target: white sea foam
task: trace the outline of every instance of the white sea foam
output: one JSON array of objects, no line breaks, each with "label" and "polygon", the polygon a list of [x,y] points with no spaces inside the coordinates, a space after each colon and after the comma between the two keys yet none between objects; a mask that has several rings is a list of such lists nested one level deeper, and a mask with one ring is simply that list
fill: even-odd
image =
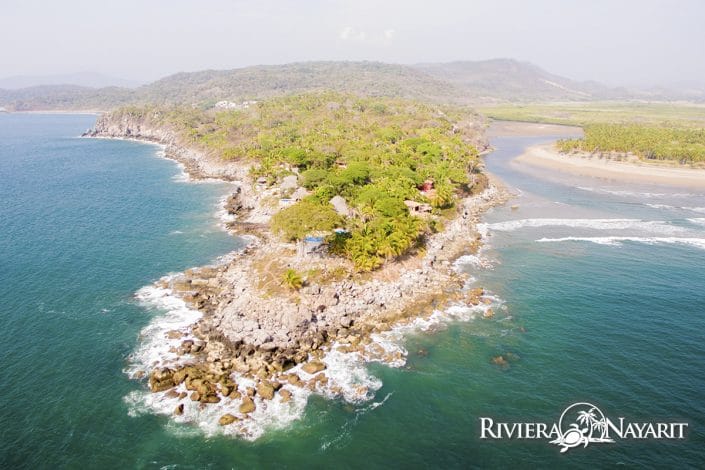
[{"label": "white sea foam", "polygon": [[402,323],[385,332],[373,334],[371,338],[373,342],[372,350],[367,352],[366,359],[370,362],[383,362],[393,367],[400,367],[405,365],[408,352],[403,346],[405,338],[410,334],[418,332],[428,332],[443,328],[447,323],[459,321],[466,322],[483,316],[490,309],[497,311],[506,310],[503,299],[486,293],[483,297],[489,303],[482,303],[478,305],[455,304],[443,310],[434,310],[428,317],[417,317],[407,323]]},{"label": "white sea foam", "polygon": [[509,232],[524,228],[557,227],[566,227],[599,230],[642,230],[654,233],[671,234],[683,232],[684,228],[676,226],[664,221],[649,221],[638,219],[568,219],[546,218],[535,218],[533,219],[527,219],[513,220],[489,224],[478,224],[484,226],[483,228],[488,231],[496,231]]},{"label": "white sea foam", "polygon": [[[169,416],[171,420],[167,427],[168,431],[179,436],[190,436],[197,432],[209,436],[224,434],[255,440],[267,432],[286,428],[303,415],[309,396],[314,393],[332,399],[341,399],[352,404],[360,404],[371,400],[382,385],[381,380],[370,373],[365,366],[369,362],[381,362],[393,367],[404,366],[408,354],[403,345],[405,336],[412,332],[430,331],[450,321],[467,321],[480,316],[490,308],[502,309],[502,300],[486,294],[487,302],[476,306],[455,305],[445,310],[437,310],[425,318],[418,318],[385,332],[372,335],[372,342],[361,352],[344,352],[339,349],[344,343],[334,343],[322,358],[328,383],[317,382],[312,390],[287,384],[282,387],[292,393],[291,401],[284,403],[278,393],[273,400],[264,400],[256,395],[254,399],[256,410],[245,416],[239,412],[240,400],[221,396],[220,403],[202,406],[186,397],[182,399],[159,392],[155,393],[145,390],[131,391],[124,398],[130,416],[154,413]],[[140,333],[140,345],[131,356],[125,371],[132,378],[146,375],[155,367],[178,367],[194,360],[189,355],[179,356],[174,351],[184,339],[191,338],[190,326],[201,318],[201,313],[191,309],[168,289],[152,286],[148,286],[139,290],[136,297],[146,308],[163,312],[152,320]],[[255,384],[253,380],[235,373],[231,376],[241,392]],[[238,417],[240,421],[228,426],[219,426],[218,421],[226,412]],[[287,372],[296,374],[306,383],[315,376],[307,374],[300,364]],[[167,332],[178,329],[185,335],[178,339],[168,339]],[[178,404],[184,404],[183,415],[173,415]],[[174,389],[178,392],[186,392],[184,383]],[[383,400],[373,406],[381,406]]]},{"label": "white sea foam", "polygon": [[[282,386],[293,394],[291,400],[285,404],[277,394],[273,400],[263,400],[255,395],[256,410],[245,417],[239,411],[240,401],[221,396],[221,403],[199,407],[187,397],[183,399],[167,396],[166,392],[153,393],[145,390],[131,391],[124,399],[131,417],[147,413],[155,413],[170,416],[176,423],[190,423],[205,435],[226,434],[238,435],[247,439],[256,439],[268,431],[286,428],[303,414],[309,395],[315,393],[331,398],[341,398],[351,403],[359,403],[370,400],[383,383],[367,371],[364,358],[359,352],[341,353],[334,345],[322,360],[327,366],[325,373],[329,381],[325,384],[317,383],[314,391],[288,385]],[[145,376],[155,367],[179,367],[193,360],[189,355],[179,356],[173,351],[186,339],[194,339],[190,334],[190,326],[202,317],[199,312],[191,309],[168,289],[152,286],[148,286],[139,290],[136,297],[145,307],[165,312],[153,319],[140,333],[140,344],[131,356],[125,371],[131,378]],[[227,412],[244,419],[234,424],[225,427],[218,425],[219,418]],[[233,378],[241,391],[255,384],[252,380],[234,373]],[[288,372],[298,374],[304,382],[314,377],[302,370],[301,364]],[[172,330],[181,331],[184,335],[178,339],[169,339],[166,334]],[[185,404],[183,415],[173,417],[173,411],[181,403]],[[187,392],[182,384],[176,388],[176,392]]]},{"label": "white sea foam", "polygon": [[613,190],[605,188],[597,188],[593,187],[577,186],[576,188],[580,190],[591,192],[622,196],[644,198],[671,197],[683,198],[703,196],[703,194],[691,193],[670,193],[648,192],[643,192],[624,190]]},{"label": "white sea foam", "polygon": [[472,255],[473,254],[464,255],[458,258],[454,263],[455,269],[459,269],[462,266],[469,266],[477,268],[488,269],[493,267],[493,263],[485,257],[480,253]]},{"label": "white sea foam", "polygon": [[193,178],[186,170],[185,165],[180,162],[171,159],[167,157],[163,157],[169,160],[175,161],[180,171],[175,176],[174,174],[171,178],[172,181],[180,183],[199,184],[221,184],[225,182],[221,179],[215,178]]},{"label": "white sea foam", "polygon": [[705,218],[688,218],[686,220],[694,224],[701,225],[705,226]]},{"label": "white sea foam", "polygon": [[580,242],[588,242],[602,245],[615,246],[620,246],[625,242],[629,242],[640,243],[649,245],[666,244],[673,244],[690,246],[701,249],[705,249],[705,238],[689,238],[667,237],[631,237],[609,236],[607,237],[573,237],[551,238],[542,238],[535,241],[542,243],[561,242],[569,242],[573,241]]},{"label": "white sea foam", "polygon": [[[179,346],[183,340],[188,338],[189,327],[201,318],[201,313],[188,307],[183,300],[173,295],[170,289],[163,288],[150,285],[141,289],[136,293],[136,297],[143,306],[152,309],[156,309],[167,312],[159,316],[157,321],[150,322],[140,333],[141,345],[130,357],[130,364],[125,372],[133,378],[140,373],[146,374],[154,367],[167,367],[190,358],[180,358],[171,349]],[[185,336],[181,339],[167,339],[167,331],[175,330],[183,332]]]},{"label": "white sea foam", "polygon": [[226,228],[227,224],[234,222],[237,218],[237,215],[231,214],[226,210],[225,205],[230,194],[226,194],[219,199],[218,204],[218,209],[216,212],[216,217],[220,220],[221,224],[221,228]]},{"label": "white sea foam", "polygon": [[682,209],[684,209],[695,212],[700,213],[705,213],[705,207],[682,207]]},{"label": "white sea foam", "polygon": [[685,210],[698,213],[705,213],[705,207],[680,206],[676,206],[661,204],[648,204],[648,203],[644,205],[654,208],[659,209],[674,209]]}]

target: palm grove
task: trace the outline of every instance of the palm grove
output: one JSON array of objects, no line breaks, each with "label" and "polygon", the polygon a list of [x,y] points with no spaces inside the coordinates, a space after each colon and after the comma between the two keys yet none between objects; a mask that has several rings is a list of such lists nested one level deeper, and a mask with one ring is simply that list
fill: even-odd
[{"label": "palm grove", "polygon": [[[273,99],[258,103],[246,109],[222,111],[185,108],[128,107],[114,113],[148,118],[155,124],[170,127],[194,145],[228,160],[252,161],[251,177],[270,185],[280,183],[285,176],[296,174],[299,183],[309,191],[307,196],[274,214],[271,224],[272,231],[287,241],[300,240],[308,234],[318,232],[328,233],[329,252],[350,258],[358,271],[373,270],[389,260],[423,248],[424,236],[441,228],[443,218],[451,215],[457,198],[484,184],[484,177],[479,174],[477,152],[471,141],[477,134],[477,115],[461,108],[442,108],[413,101],[384,98],[364,98],[334,93],[315,93]],[[411,215],[404,201],[431,205],[434,214],[426,218]],[[352,209],[347,216],[340,215],[329,202],[335,196],[341,196]],[[434,190],[423,192],[418,189],[430,181]]]}]

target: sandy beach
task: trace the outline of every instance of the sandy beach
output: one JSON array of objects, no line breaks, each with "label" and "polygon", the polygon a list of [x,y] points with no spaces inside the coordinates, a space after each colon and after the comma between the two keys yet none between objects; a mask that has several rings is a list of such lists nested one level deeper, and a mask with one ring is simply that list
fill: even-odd
[{"label": "sandy beach", "polygon": [[654,184],[700,189],[705,189],[705,169],[698,169],[660,165],[649,163],[620,162],[588,155],[568,155],[559,153],[551,143],[529,147],[525,152],[514,160],[518,164],[534,166],[576,175],[611,179],[624,182]]}]

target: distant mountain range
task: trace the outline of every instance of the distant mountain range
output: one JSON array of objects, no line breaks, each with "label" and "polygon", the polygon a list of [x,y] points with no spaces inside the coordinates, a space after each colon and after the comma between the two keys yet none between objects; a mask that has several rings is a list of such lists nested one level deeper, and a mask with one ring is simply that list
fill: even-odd
[{"label": "distant mountain range", "polygon": [[611,88],[596,82],[579,82],[548,73],[534,64],[508,59],[494,59],[474,62],[466,61],[443,63],[417,64],[415,68],[433,77],[440,78],[471,93],[475,97],[491,101],[540,101],[609,99],[629,96],[629,92],[622,88]]},{"label": "distant mountain range", "polygon": [[[159,104],[182,104],[209,107],[220,101],[240,101],[308,91],[329,90],[372,96],[390,96],[464,105],[515,102],[583,101],[644,99],[653,100],[705,100],[705,93],[699,89],[677,92],[665,89],[655,89],[643,91],[614,88],[595,82],[581,82],[551,74],[533,64],[509,59],[406,65],[399,65],[374,62],[307,62],[268,66],[257,66],[221,71],[211,70],[189,73],[179,73],[133,89],[123,86],[97,87],[70,85],[43,85],[17,89],[0,89],[0,106],[8,110],[108,110],[121,105],[150,103]],[[106,81],[109,77],[102,77],[103,83],[119,83]],[[94,75],[95,83],[100,83],[99,77]],[[16,77],[11,83],[19,83]],[[84,76],[82,84],[89,78]]]},{"label": "distant mountain range", "polygon": [[3,78],[0,78],[0,89],[8,89],[13,90],[40,86],[69,85],[96,88],[112,87],[135,88],[144,83],[136,81],[119,78],[97,73],[89,72],[79,73],[52,75],[21,75]]}]

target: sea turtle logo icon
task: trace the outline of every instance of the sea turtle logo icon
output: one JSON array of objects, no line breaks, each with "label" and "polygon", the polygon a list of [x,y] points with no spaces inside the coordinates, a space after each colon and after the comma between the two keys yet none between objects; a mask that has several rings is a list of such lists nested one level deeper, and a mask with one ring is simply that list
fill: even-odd
[{"label": "sea turtle logo icon", "polygon": [[614,443],[614,440],[609,438],[607,420],[602,412],[596,406],[589,403],[581,402],[569,406],[562,412],[558,425],[561,435],[550,443],[561,446],[561,453],[565,453],[568,449],[582,445],[585,447],[591,443]]}]

